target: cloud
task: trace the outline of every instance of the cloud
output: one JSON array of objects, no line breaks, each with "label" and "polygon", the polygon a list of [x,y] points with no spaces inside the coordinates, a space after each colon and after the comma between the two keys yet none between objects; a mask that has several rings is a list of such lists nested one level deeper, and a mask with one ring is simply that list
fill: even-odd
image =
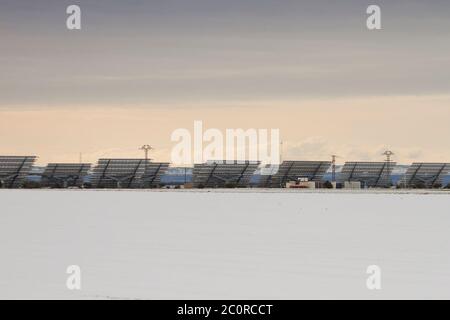
[{"label": "cloud", "polygon": [[[394,150],[393,160],[400,164],[408,164],[416,161],[418,162],[422,161],[425,154],[422,149],[415,147],[394,147],[386,145],[352,144],[336,144],[332,143],[324,137],[320,136],[312,136],[300,141],[283,141],[283,160],[330,160],[332,155],[338,155],[337,162],[348,161],[384,161],[386,157],[382,154],[387,150]],[[445,155],[434,153],[435,159],[444,159]]]}]

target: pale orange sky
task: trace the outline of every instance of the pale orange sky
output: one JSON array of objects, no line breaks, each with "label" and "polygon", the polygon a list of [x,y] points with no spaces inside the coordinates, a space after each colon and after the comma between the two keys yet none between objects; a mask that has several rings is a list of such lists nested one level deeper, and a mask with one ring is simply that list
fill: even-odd
[{"label": "pale orange sky", "polygon": [[233,129],[238,128],[247,129],[252,128],[279,129],[283,144],[283,159],[328,159],[330,154],[339,154],[341,163],[347,160],[383,160],[381,154],[387,147],[395,152],[395,160],[405,164],[415,161],[450,161],[450,128],[448,124],[450,117],[450,96],[404,96],[349,99],[330,99],[318,100],[230,103],[225,106],[220,104],[211,104],[196,106],[184,106],[179,105],[109,108],[90,106],[63,108],[56,109],[43,107],[0,110],[0,154],[34,154],[39,156],[38,162],[42,164],[54,161],[77,162],[82,151],[84,161],[94,162],[100,157],[143,157],[138,147],[143,144],[150,144],[156,148],[150,155],[156,160],[170,160],[170,150],[176,144],[170,141],[170,135],[175,129],[186,128],[193,131],[193,120],[202,120],[204,128]]},{"label": "pale orange sky", "polygon": [[366,27],[368,0],[331,1],[327,0],[229,0],[225,1],[183,0],[158,1],[76,0],[81,10],[81,30],[67,30],[67,1],[51,0],[32,1],[2,0],[0,6],[0,154],[36,154],[41,164],[51,161],[78,161],[80,151],[84,161],[94,162],[100,157],[142,157],[139,145],[150,144],[156,147],[151,156],[158,160],[168,160],[171,148],[170,134],[178,128],[192,129],[194,120],[202,120],[205,128],[279,129],[283,142],[283,159],[330,159],[330,154],[338,154],[340,163],[349,160],[383,160],[382,152],[387,148],[395,152],[395,160],[406,164],[413,161],[450,161],[450,34],[450,1],[378,0],[381,10],[382,30],[370,30]]}]

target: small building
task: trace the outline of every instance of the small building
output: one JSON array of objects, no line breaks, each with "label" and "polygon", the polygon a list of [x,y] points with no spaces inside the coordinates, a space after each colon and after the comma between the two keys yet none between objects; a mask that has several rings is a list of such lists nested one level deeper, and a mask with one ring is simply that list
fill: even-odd
[{"label": "small building", "polygon": [[359,181],[345,181],[344,184],[344,189],[361,189],[361,182]]},{"label": "small building", "polygon": [[314,181],[310,181],[307,179],[299,179],[296,181],[288,181],[286,184],[286,188],[308,189],[315,189],[316,187],[316,182]]}]

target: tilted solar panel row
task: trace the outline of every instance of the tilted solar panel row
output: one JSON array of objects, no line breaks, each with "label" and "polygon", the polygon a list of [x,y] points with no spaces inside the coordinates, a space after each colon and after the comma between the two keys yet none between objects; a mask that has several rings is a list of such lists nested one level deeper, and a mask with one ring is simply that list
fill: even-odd
[{"label": "tilted solar panel row", "polygon": [[321,181],[324,175],[331,165],[331,161],[283,161],[279,166],[277,172],[273,174],[262,174],[260,182],[260,186],[264,187],[268,187],[275,188],[284,187],[287,182],[292,181],[297,181],[300,179],[306,179],[309,181]]},{"label": "tilted solar panel row", "polygon": [[49,163],[45,169],[42,175],[41,183],[43,187],[59,188],[74,187],[82,187],[86,176],[91,168],[91,164],[86,163],[82,164],[72,163]]},{"label": "tilted solar panel row", "polygon": [[438,186],[442,186],[443,181],[444,177],[450,174],[450,163],[414,163],[407,169],[403,182],[407,187],[414,188],[430,188]]},{"label": "tilted solar panel row", "polygon": [[142,159],[100,159],[94,168],[91,181],[92,187],[97,188],[138,188],[155,187],[161,185],[161,175],[165,173],[169,167],[169,163],[157,163]]},{"label": "tilted solar panel row", "polygon": [[249,183],[252,176],[258,167],[260,162],[246,161],[215,161],[201,164],[195,164],[193,171],[193,181],[194,187],[201,188],[201,187],[210,188],[239,187],[249,187]]},{"label": "tilted solar panel row", "polygon": [[368,187],[387,187],[391,185],[391,177],[392,171],[396,164],[395,162],[346,162],[340,174],[338,180],[342,183],[346,181],[357,181],[361,182],[363,186]]},{"label": "tilted solar panel row", "polygon": [[37,157],[33,156],[0,156],[0,187],[5,188],[17,188],[22,187],[24,182],[32,167]]},{"label": "tilted solar panel row", "polygon": [[141,177],[142,181],[143,187],[156,187],[161,186],[161,176],[165,174],[166,174],[167,171],[170,165],[170,163],[166,162],[150,162],[145,166],[145,171],[143,177]]}]

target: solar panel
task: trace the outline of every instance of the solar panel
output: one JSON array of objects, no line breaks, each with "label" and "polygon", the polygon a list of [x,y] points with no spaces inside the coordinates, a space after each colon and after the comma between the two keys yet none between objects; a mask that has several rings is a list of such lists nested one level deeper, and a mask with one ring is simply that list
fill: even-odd
[{"label": "solar panel", "polygon": [[159,163],[153,162],[143,159],[99,159],[97,166],[94,169],[91,182],[94,188],[143,188],[160,186],[161,181],[161,175],[165,173],[169,167],[169,163]]},{"label": "solar panel", "polygon": [[387,187],[391,185],[391,177],[392,171],[396,164],[395,162],[346,162],[339,176],[338,181],[342,183],[346,181],[360,181],[363,187]]},{"label": "solar panel", "polygon": [[141,179],[143,184],[143,187],[150,188],[154,187],[158,187],[162,185],[161,178],[161,176],[167,172],[170,164],[169,163],[157,162],[151,162],[147,163],[144,175]]},{"label": "solar panel", "polygon": [[82,187],[83,185],[84,179],[87,175],[91,167],[91,164],[83,163],[85,164],[69,163],[49,163],[45,169],[42,175],[41,185],[45,187],[57,188],[78,187]]},{"label": "solar panel", "polygon": [[260,182],[260,186],[265,187],[270,187],[275,188],[284,187],[286,184],[286,182],[293,181],[297,181],[300,179],[305,179],[309,181],[321,181],[324,175],[331,165],[331,161],[283,161],[275,174],[262,174]]},{"label": "solar panel", "polygon": [[438,186],[442,186],[443,180],[445,176],[450,174],[450,163],[413,163],[407,170],[405,175],[404,182],[407,187],[416,188],[430,188]]},{"label": "solar panel", "polygon": [[249,187],[249,183],[252,176],[258,167],[260,162],[252,161],[212,161],[202,164],[195,164],[193,171],[193,181],[194,187],[199,188],[204,187],[209,188],[232,187]]},{"label": "solar panel", "polygon": [[0,156],[0,187],[9,188],[17,188],[23,186],[25,179],[29,173],[36,159],[36,156]]}]

